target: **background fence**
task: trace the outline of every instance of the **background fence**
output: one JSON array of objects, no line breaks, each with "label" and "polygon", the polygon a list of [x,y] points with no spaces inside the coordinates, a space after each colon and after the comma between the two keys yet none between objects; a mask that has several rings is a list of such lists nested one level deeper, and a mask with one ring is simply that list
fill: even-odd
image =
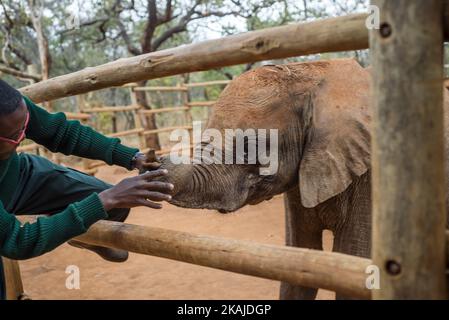
[{"label": "background fence", "polygon": [[[84,124],[92,127],[110,137],[115,137],[125,140],[126,145],[137,147],[143,152],[147,152],[149,148],[146,137],[150,135],[157,135],[161,144],[161,148],[155,151],[157,155],[164,155],[170,152],[172,146],[168,136],[173,130],[180,129],[192,130],[192,121],[206,121],[215,101],[208,100],[196,101],[191,100],[191,90],[213,86],[222,89],[231,80],[217,80],[208,82],[186,83],[181,83],[175,86],[149,86],[141,87],[134,83],[128,84],[119,89],[128,90],[130,96],[131,104],[126,106],[108,106],[95,103],[89,103],[84,95],[78,95],[77,102],[79,113],[64,112],[69,120],[78,120]],[[16,151],[34,153],[51,158],[54,162],[71,166],[88,174],[95,175],[99,168],[107,163],[97,160],[82,159],[61,154],[54,154],[37,144],[27,140],[24,145],[19,147]],[[161,95],[172,94],[177,94],[181,103],[173,105],[152,105],[150,109],[146,109],[138,104],[136,94],[139,91]],[[164,117],[164,121],[155,121],[161,124],[157,129],[146,130],[144,124],[148,117]],[[126,125],[130,121],[132,129],[119,130],[118,119],[121,115],[125,119]],[[110,134],[105,131],[104,119],[108,122]],[[205,112],[194,112],[198,109],[210,109]],[[178,121],[177,125],[169,123]]]}]

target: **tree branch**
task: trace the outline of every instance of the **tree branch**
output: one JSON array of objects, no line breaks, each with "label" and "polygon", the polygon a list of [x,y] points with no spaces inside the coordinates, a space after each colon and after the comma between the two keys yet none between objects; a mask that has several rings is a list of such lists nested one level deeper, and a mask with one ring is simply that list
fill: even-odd
[{"label": "tree branch", "polygon": [[161,35],[153,41],[152,46],[153,51],[157,50],[162,44],[175,34],[178,33],[185,31],[188,23],[192,20],[192,16],[195,14],[197,6],[201,3],[201,0],[197,0],[194,4],[188,11],[185,16],[182,17],[176,25],[168,29]]},{"label": "tree branch", "polygon": [[4,4],[2,0],[0,0],[0,5],[2,8],[5,15],[6,19],[8,23],[9,24],[5,27],[8,29],[12,28],[12,27],[14,24],[8,13]]},{"label": "tree branch", "polygon": [[162,15],[158,16],[157,21],[157,26],[164,24],[171,21],[179,16],[179,14],[175,15],[173,15],[172,1],[171,0],[167,0],[166,6],[164,11],[164,15]]},{"label": "tree branch", "polygon": [[136,55],[140,55],[141,53],[141,51],[136,47],[132,44],[128,34],[127,33],[126,29],[122,22],[121,23],[120,19],[117,19],[117,23],[120,30],[120,35],[124,41],[127,47],[128,51],[132,54]]},{"label": "tree branch", "polygon": [[17,68],[12,62],[8,61],[6,54],[8,49],[18,58],[24,62],[27,65],[31,63],[31,61],[24,53],[12,46],[11,39],[11,33],[14,28],[16,19],[13,20],[9,14],[4,3],[0,0],[0,5],[3,10],[5,16],[7,21],[7,23],[0,27],[4,31],[5,37],[5,42],[1,53],[2,55],[2,59],[6,65],[10,67]]},{"label": "tree branch", "polygon": [[170,19],[172,15],[172,2],[171,0],[167,0],[165,12],[165,18],[167,21],[170,20]]},{"label": "tree branch", "polygon": [[142,53],[147,53],[152,51],[151,42],[156,28],[158,23],[157,10],[156,1],[154,0],[147,0],[147,4],[148,16],[146,25],[145,29],[141,43],[142,51]]},{"label": "tree branch", "polygon": [[306,0],[303,0],[304,12],[304,17],[306,21],[308,18],[308,9]]},{"label": "tree branch", "polygon": [[[106,22],[111,18],[107,17],[102,17],[104,18],[99,18],[83,22],[79,24],[80,29],[81,28],[90,26],[94,25],[98,23],[104,23]],[[57,32],[57,34],[62,35],[73,31],[73,29],[67,29]]]},{"label": "tree branch", "polygon": [[184,23],[179,23],[175,26],[167,30],[160,36],[154,40],[152,46],[151,46],[154,51],[158,50],[158,49],[161,45],[175,34],[185,31],[187,26],[187,22],[182,22]]},{"label": "tree branch", "polygon": [[8,45],[9,50],[26,65],[32,64],[32,60],[25,54],[25,50],[21,50],[15,47],[14,48],[10,42]]},{"label": "tree branch", "polygon": [[33,26],[36,32],[37,41],[39,50],[39,56],[41,65],[41,69],[42,77],[45,80],[49,78],[50,70],[52,62],[51,56],[49,50],[48,40],[43,30],[42,22],[43,4],[39,5],[35,0],[29,0],[29,4]]},{"label": "tree branch", "polygon": [[38,82],[42,80],[42,78],[38,76],[32,75],[18,70],[1,65],[0,66],[0,72],[2,72],[6,74],[9,74],[13,76],[26,79],[30,79],[35,81]]}]

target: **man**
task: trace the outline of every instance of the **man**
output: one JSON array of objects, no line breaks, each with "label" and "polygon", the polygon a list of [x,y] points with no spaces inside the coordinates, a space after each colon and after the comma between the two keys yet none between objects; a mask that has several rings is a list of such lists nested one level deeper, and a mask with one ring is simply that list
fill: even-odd
[{"label": "man", "polygon": [[[144,206],[160,210],[161,205],[152,201],[169,200],[173,185],[153,180],[157,176],[165,175],[168,171],[158,169],[158,163],[152,163],[137,149],[127,147],[121,144],[119,139],[106,137],[77,121],[68,121],[63,113],[50,113],[35,104],[5,82],[0,79],[0,256],[16,259],[26,259],[41,255],[55,248],[70,239],[85,232],[92,224],[101,219],[125,222],[131,207]],[[42,157],[25,153],[17,154],[16,149],[25,136],[54,152],[94,159],[102,160],[111,165],[119,165],[129,170],[137,169],[141,172],[150,170],[143,174],[125,179],[114,186],[73,169],[57,165]],[[121,262],[127,260],[129,252],[84,244],[71,240],[70,244],[93,251],[108,261]],[[21,225],[15,216],[20,214],[35,215],[47,215],[39,218],[36,223]],[[0,260],[0,299],[5,297],[3,268]]]}]

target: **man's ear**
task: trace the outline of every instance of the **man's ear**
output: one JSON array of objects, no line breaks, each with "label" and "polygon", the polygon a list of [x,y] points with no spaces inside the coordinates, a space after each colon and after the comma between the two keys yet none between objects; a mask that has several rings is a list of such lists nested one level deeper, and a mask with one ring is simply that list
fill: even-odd
[{"label": "man's ear", "polygon": [[370,111],[369,104],[370,80],[368,72],[350,60],[337,60],[335,64],[331,64],[323,74],[323,79],[312,89],[311,100],[312,116],[308,141],[305,146],[299,168],[299,186],[302,204],[306,207],[313,207],[345,191],[355,178],[364,174],[370,167]]}]

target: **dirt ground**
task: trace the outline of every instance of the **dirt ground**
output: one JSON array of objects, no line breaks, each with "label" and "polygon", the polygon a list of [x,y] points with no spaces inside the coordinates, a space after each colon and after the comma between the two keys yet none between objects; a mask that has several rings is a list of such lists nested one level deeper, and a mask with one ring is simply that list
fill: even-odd
[{"label": "dirt ground", "polygon": [[[278,299],[279,282],[247,276],[145,255],[131,254],[127,262],[119,264],[106,262],[93,253],[64,244],[55,250],[41,257],[21,262],[21,267],[25,289],[32,299]],[[247,206],[232,214],[222,215],[215,211],[184,209],[165,204],[163,210],[153,210],[145,208],[133,209],[127,222],[137,224],[229,238],[256,241],[262,243],[283,245],[284,239],[283,201],[281,196],[276,196],[271,200],[255,206]],[[124,169],[113,167],[102,167],[96,177],[114,184],[129,175]],[[80,289],[67,289],[65,284],[68,276],[65,271],[71,264],[80,268]],[[334,299],[334,293],[320,289],[317,299]],[[332,234],[324,232],[325,247],[328,251],[332,242]]]}]

